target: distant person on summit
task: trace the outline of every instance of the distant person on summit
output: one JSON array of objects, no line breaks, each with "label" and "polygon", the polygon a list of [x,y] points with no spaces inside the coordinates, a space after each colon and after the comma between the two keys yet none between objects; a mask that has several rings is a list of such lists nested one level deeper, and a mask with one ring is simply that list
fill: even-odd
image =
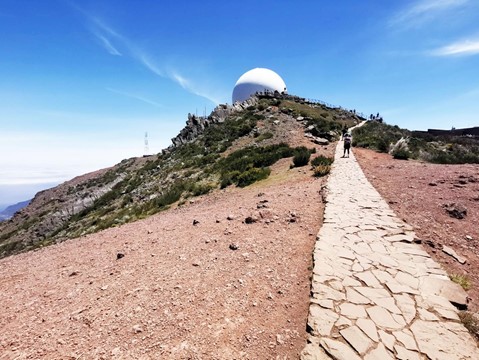
[{"label": "distant person on summit", "polygon": [[[351,142],[352,138],[350,133],[345,133],[343,137],[344,147],[343,158],[346,157],[350,158],[349,157],[350,149],[351,145]],[[347,152],[347,157],[346,155]]]}]

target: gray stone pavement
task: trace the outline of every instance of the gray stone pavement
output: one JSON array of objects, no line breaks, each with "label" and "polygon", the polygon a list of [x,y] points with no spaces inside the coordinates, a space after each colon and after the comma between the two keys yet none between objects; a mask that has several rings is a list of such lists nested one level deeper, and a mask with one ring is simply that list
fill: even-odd
[{"label": "gray stone pavement", "polygon": [[314,253],[314,264],[308,324],[310,335],[308,342],[301,355],[301,360],[338,359],[350,360],[363,359],[371,360],[404,359],[479,359],[479,351],[473,338],[459,321],[457,308],[450,302],[464,303],[465,294],[460,286],[450,281],[446,272],[415,241],[416,237],[411,226],[399,219],[365,177],[353,154],[348,158],[342,158],[343,146],[339,141],[336,151],[334,164],[328,181],[324,223],[318,235]]}]

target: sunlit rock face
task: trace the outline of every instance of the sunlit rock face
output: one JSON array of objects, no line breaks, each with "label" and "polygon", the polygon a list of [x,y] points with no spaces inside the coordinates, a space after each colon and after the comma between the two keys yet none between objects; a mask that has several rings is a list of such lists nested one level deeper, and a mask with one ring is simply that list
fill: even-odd
[{"label": "sunlit rock face", "polygon": [[264,68],[255,68],[243,74],[238,80],[235,85],[232,96],[232,102],[242,102],[257,92],[271,91],[270,92],[278,91],[279,93],[286,92],[286,86],[284,81],[278,74],[271,70]]}]

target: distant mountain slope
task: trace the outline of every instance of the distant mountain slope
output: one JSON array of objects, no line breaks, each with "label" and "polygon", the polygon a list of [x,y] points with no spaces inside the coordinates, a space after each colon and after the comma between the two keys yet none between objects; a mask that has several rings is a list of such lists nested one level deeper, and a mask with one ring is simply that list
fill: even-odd
[{"label": "distant mountain slope", "polygon": [[266,95],[251,98],[241,104],[229,105],[220,105],[207,117],[188,116],[186,125],[172,141],[172,145],[161,153],[153,156],[127,159],[114,166],[75,178],[56,187],[37,193],[30,205],[20,211],[9,221],[0,223],[0,257],[44,246],[70,238],[74,238],[144,218],[168,208],[174,204],[182,205],[189,198],[232,185],[242,187],[269,176],[269,167],[281,158],[293,156],[297,150],[290,146],[292,138],[300,133],[308,136],[306,143],[326,144],[339,138],[342,129],[361,120],[355,113],[339,108],[330,108],[323,104],[309,102],[302,98],[289,95]]},{"label": "distant mountain slope", "polygon": [[368,121],[365,125],[354,130],[353,135],[353,146],[373,149],[381,152],[390,153],[396,159],[406,159],[410,158],[433,163],[452,164],[456,164],[479,163],[479,127],[474,128],[451,130],[442,130],[412,131],[383,123],[372,121]]},{"label": "distant mountain slope", "polygon": [[0,213],[0,221],[8,220],[9,219],[18,211],[25,207],[29,204],[31,200],[27,200],[27,201],[20,202],[16,204],[12,205],[9,206],[2,211]]}]

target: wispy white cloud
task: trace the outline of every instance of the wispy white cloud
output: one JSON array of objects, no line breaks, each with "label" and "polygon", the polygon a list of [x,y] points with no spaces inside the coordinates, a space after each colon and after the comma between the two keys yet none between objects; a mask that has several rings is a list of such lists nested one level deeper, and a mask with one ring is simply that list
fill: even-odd
[{"label": "wispy white cloud", "polygon": [[420,1],[413,2],[411,6],[397,14],[390,20],[390,25],[395,26],[417,26],[425,22],[433,19],[437,16],[445,13],[453,9],[462,7],[470,2],[470,0],[418,0]]},{"label": "wispy white cloud", "polygon": [[[145,51],[136,46],[132,41],[118,32],[104,21],[82,9],[75,5],[73,6],[88,19],[91,28],[90,30],[101,42],[103,46],[111,55],[118,56],[124,55],[112,43],[111,38],[115,38],[116,42],[121,44],[126,53],[156,75],[173,81],[190,93],[204,98],[216,104],[220,103],[219,99],[215,96],[211,95],[209,91],[202,89],[191,80],[180,74],[179,70],[176,69],[172,70],[167,68],[156,61]],[[145,99],[136,98],[145,102]]]},{"label": "wispy white cloud", "polygon": [[164,70],[159,67],[148,55],[143,52],[139,50],[135,49],[133,52],[133,56],[144,66],[152,72],[158,76],[167,78],[168,77]]},{"label": "wispy white cloud", "polygon": [[122,56],[122,55],[119,50],[116,49],[112,44],[109,39],[100,34],[94,33],[95,36],[100,40],[102,44],[108,52],[112,55],[118,56]]},{"label": "wispy white cloud", "polygon": [[431,55],[438,56],[467,56],[479,54],[479,38],[474,40],[462,40],[434,50],[430,52]]},{"label": "wispy white cloud", "polygon": [[159,65],[147,54],[143,51],[138,49],[132,49],[132,53],[133,57],[137,59],[140,63],[152,72],[160,77],[167,78],[173,81],[179,85],[184,89],[189,92],[193,94],[204,98],[214,103],[214,104],[218,104],[221,102],[217,97],[213,95],[209,92],[198,88],[198,86],[194,84],[192,80],[188,79],[182,75],[176,70],[163,67]]},{"label": "wispy white cloud", "polygon": [[181,87],[189,92],[201,97],[205,98],[210,101],[218,105],[221,101],[213,95],[209,93],[197,88],[196,85],[192,83],[192,82],[181,75],[174,71],[170,72],[169,73],[169,77],[181,86]]},{"label": "wispy white cloud", "polygon": [[109,91],[118,94],[123,95],[123,96],[138,100],[154,106],[157,107],[163,107],[163,105],[152,100],[146,98],[142,96],[134,94],[128,92],[120,91],[115,89],[109,88],[107,88],[105,89]]}]

